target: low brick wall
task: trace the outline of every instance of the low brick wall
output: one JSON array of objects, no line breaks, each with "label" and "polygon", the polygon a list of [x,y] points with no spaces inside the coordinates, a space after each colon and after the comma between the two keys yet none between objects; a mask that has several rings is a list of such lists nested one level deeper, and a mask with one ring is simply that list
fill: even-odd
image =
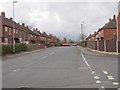
[{"label": "low brick wall", "polygon": [[120,54],[120,41],[118,41],[118,51]]},{"label": "low brick wall", "polygon": [[113,40],[107,40],[106,43],[106,52],[116,52],[116,40],[111,39]]},{"label": "low brick wall", "polygon": [[[112,38],[114,39],[103,41],[87,41],[87,47],[91,48],[92,49],[101,51],[112,52],[116,52],[117,51],[116,48],[116,38]],[[120,40],[118,43],[118,50],[120,53]]]},{"label": "low brick wall", "polygon": [[104,51],[104,41],[99,41],[98,44],[98,50],[100,51]]},{"label": "low brick wall", "polygon": [[86,43],[87,47],[91,48],[92,49],[97,50],[97,42],[95,41],[87,41]]}]

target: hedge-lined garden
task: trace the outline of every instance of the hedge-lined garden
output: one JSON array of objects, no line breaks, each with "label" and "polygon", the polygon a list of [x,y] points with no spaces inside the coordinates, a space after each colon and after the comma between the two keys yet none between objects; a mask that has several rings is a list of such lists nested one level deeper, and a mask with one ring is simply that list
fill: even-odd
[{"label": "hedge-lined garden", "polygon": [[[43,48],[39,45],[33,44],[27,44],[29,45],[25,44],[16,44],[15,47],[15,53],[21,52],[24,51],[30,51],[39,49]],[[0,52],[2,55],[11,54],[13,53],[13,45],[2,45],[2,49],[1,47],[2,50]]]},{"label": "hedge-lined garden", "polygon": [[[2,55],[8,54],[12,54],[13,52],[13,45],[2,45]],[[25,44],[16,44],[15,47],[15,53],[23,51],[28,51],[27,45]]]}]

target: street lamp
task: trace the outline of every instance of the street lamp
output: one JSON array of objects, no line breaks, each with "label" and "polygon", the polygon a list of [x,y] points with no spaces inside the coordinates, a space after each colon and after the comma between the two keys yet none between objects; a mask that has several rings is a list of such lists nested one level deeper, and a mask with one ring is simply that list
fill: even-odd
[{"label": "street lamp", "polygon": [[82,21],[81,26],[81,38],[83,43],[84,39],[84,33],[83,29],[85,29],[83,27],[84,21]]},{"label": "street lamp", "polygon": [[14,27],[14,4],[18,2],[17,1],[13,1],[13,53],[15,53],[15,44],[14,33],[15,33],[14,30],[15,32]]}]

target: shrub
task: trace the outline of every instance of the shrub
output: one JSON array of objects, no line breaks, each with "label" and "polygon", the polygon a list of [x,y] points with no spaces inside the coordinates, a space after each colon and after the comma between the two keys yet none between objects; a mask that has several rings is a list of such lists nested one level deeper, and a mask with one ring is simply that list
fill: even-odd
[{"label": "shrub", "polygon": [[[13,45],[3,45],[2,48],[2,53],[3,55],[8,54],[14,53],[13,52]],[[15,47],[15,52],[27,51],[28,49],[26,44],[16,44]]]},{"label": "shrub", "polygon": [[2,48],[2,53],[3,55],[8,53],[12,53],[13,51],[13,46],[11,45],[3,45]]}]

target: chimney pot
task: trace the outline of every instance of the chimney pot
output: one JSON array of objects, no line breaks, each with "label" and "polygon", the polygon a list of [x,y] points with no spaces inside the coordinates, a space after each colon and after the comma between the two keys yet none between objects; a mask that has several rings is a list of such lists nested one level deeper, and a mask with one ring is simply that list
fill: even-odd
[{"label": "chimney pot", "polygon": [[113,15],[113,19],[116,19],[116,17],[117,16]]},{"label": "chimney pot", "polygon": [[10,17],[10,20],[12,20],[12,17]]},{"label": "chimney pot", "polygon": [[22,26],[25,26],[24,22],[23,24],[22,22]]},{"label": "chimney pot", "polygon": [[5,12],[1,12],[1,14],[4,18],[5,16]]},{"label": "chimney pot", "polygon": [[111,18],[109,18],[109,23],[111,20]]}]

